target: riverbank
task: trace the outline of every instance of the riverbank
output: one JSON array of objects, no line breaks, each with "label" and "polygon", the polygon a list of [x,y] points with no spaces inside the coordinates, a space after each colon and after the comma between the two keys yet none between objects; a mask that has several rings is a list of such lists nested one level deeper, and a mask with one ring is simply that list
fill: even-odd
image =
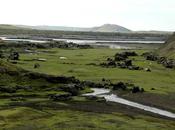
[{"label": "riverbank", "polygon": [[[21,43],[24,44],[38,44],[38,46],[45,46],[42,44],[53,44],[57,42],[58,43],[62,43],[64,42],[66,44],[76,44],[82,46],[91,46],[95,48],[102,48],[119,49],[156,49],[160,47],[164,42],[165,41],[154,40],[156,41],[142,40],[144,39],[138,40],[140,39],[132,40],[133,39],[129,40],[113,40],[109,41],[105,40],[88,40],[70,39],[60,39],[48,38],[50,39],[44,38],[22,38],[0,37],[2,43],[1,44],[4,42],[7,44],[10,44],[10,43],[14,44],[20,44],[15,46],[21,47]],[[11,45],[7,45],[9,46]]]},{"label": "riverbank", "polygon": [[106,99],[106,101],[111,102],[119,103],[122,104],[136,108],[149,112],[153,113],[166,117],[170,118],[175,119],[175,114],[171,112],[163,110],[160,109],[152,106],[148,106],[141,104],[139,104],[139,103],[124,99],[125,98],[122,98],[115,94],[111,93],[110,89],[96,88],[92,88],[93,92],[88,94],[84,94],[84,96],[93,96],[102,97]]},{"label": "riverbank", "polygon": [[140,93],[134,94],[128,93],[121,91],[115,91],[113,92],[123,98],[127,99],[131,101],[137,102],[143,104],[155,107],[161,108],[161,109],[170,111],[175,112],[175,101],[174,103],[175,97],[175,93],[161,94],[154,93],[150,93],[144,92],[146,93]]}]

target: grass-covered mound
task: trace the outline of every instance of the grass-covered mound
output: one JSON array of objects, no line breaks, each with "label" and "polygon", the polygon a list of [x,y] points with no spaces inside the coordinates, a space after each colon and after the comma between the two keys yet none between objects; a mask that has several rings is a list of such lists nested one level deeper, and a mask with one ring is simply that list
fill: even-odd
[{"label": "grass-covered mound", "polygon": [[175,58],[175,32],[166,42],[158,51],[159,55],[164,56],[171,58]]},{"label": "grass-covered mound", "polygon": [[67,93],[71,96],[76,96],[82,93],[86,89],[82,84],[80,87],[80,81],[74,78],[75,77],[54,76],[40,73],[27,71],[15,66],[10,63],[0,60],[0,97],[26,97],[31,97],[35,96],[36,97],[44,97],[48,98],[52,95],[61,94]]}]

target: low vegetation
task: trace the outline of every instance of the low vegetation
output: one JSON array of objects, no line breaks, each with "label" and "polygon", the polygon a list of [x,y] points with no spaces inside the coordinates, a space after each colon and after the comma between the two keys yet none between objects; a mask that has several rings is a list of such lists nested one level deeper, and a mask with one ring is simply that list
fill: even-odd
[{"label": "low vegetation", "polygon": [[[137,130],[143,129],[156,130],[175,130],[175,123],[173,119],[162,117],[161,116],[123,105],[105,101],[104,98],[99,98],[95,96],[85,97],[81,95],[93,91],[89,88],[107,88],[111,89],[111,92],[129,100],[175,112],[175,93],[174,80],[175,72],[174,68],[164,67],[164,65],[158,63],[155,57],[146,52],[155,50],[120,50],[104,48],[91,48],[89,45],[84,48],[76,47],[71,44],[67,47],[59,47],[60,43],[57,43],[52,46],[46,43],[43,48],[22,43],[18,46],[11,44],[13,48],[9,49],[8,44],[5,48],[4,42],[0,52],[0,129],[15,130],[69,130],[126,130],[130,129]],[[130,69],[138,66],[140,69]],[[143,53],[148,55],[142,55]]]}]

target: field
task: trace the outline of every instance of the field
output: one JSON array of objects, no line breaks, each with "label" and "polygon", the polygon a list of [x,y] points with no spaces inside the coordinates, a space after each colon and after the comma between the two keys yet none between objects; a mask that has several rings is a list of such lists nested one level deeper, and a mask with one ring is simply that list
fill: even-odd
[{"label": "field", "polygon": [[[0,123],[1,129],[5,128],[9,130],[64,130],[117,130],[124,130],[128,129],[133,130],[141,130],[139,129],[148,130],[162,130],[166,129],[169,130],[173,130],[175,127],[175,125],[173,121],[165,120],[152,117],[139,115],[135,116],[114,112],[110,114],[108,113],[91,112],[72,110],[65,110],[57,108],[56,110],[46,108],[43,110],[32,109],[27,107],[20,107],[16,108],[3,110],[0,111],[0,115],[1,119]],[[93,104],[88,104],[91,105]]]},{"label": "field", "polygon": [[[37,49],[38,53],[30,54],[21,54],[19,63],[17,65],[25,69],[37,72],[50,74],[53,75],[57,75],[74,76],[81,80],[88,80],[92,81],[101,82],[102,78],[108,79],[114,82],[122,81],[136,84],[136,85],[144,87],[145,90],[149,92],[160,93],[166,94],[171,92],[175,92],[174,82],[175,70],[165,68],[161,65],[151,61],[146,61],[143,56],[133,57],[129,57],[133,60],[133,64],[146,68],[149,68],[153,71],[149,73],[143,70],[139,71],[137,70],[133,70],[114,68],[106,68],[99,66],[91,65],[92,62],[98,65],[103,62],[105,62],[107,58],[111,58],[118,52],[123,50],[109,49],[72,49],[74,50],[68,49],[51,49],[49,50],[38,50]],[[39,61],[32,60],[38,58],[47,59],[43,62]],[[137,52],[139,55],[148,50],[137,50]],[[34,67],[34,63],[39,63],[40,67],[36,69]],[[65,57],[68,59],[60,59],[60,57]],[[151,88],[155,88],[156,90],[152,92]]]},{"label": "field", "polygon": [[[173,119],[163,117],[119,104],[115,103],[90,101],[81,96],[75,96],[69,101],[64,101],[55,102],[48,99],[48,95],[55,93],[66,93],[62,91],[45,90],[48,88],[41,89],[42,86],[49,86],[50,88],[54,88],[60,85],[49,83],[41,79],[32,80],[25,77],[14,77],[2,74],[1,77],[1,84],[8,85],[13,87],[17,84],[28,86],[28,85],[35,86],[34,91],[26,92],[22,90],[15,93],[14,94],[0,93],[0,130],[76,130],[141,130],[139,129],[148,130],[175,130],[175,123]],[[112,58],[118,52],[127,51],[125,50],[120,50],[103,48],[89,49],[61,49],[55,48],[51,49],[33,49],[31,53],[27,53],[23,50],[19,48],[20,55],[20,59],[15,66],[29,71],[42,73],[52,75],[74,76],[81,81],[85,80],[97,82],[102,82],[103,78],[110,80],[114,83],[121,81],[134,84],[144,88],[146,92],[137,94],[127,93],[120,91],[115,92],[122,97],[142,103],[154,106],[175,112],[175,91],[174,82],[175,70],[167,69],[161,65],[151,61],[146,61],[141,55],[142,53],[150,50],[126,50],[129,51],[135,51],[140,55],[138,56],[129,58],[133,60],[133,64],[145,68],[150,68],[152,72],[147,72],[144,70],[132,70],[117,68],[107,68],[99,66],[100,63],[105,62],[107,58]],[[16,101],[12,100],[13,97],[24,96],[24,100]],[[13,70],[20,71],[14,66],[9,65],[8,67]],[[34,64],[38,63],[40,67],[34,69]],[[90,91],[88,87],[87,89],[81,92],[82,93]],[[39,61],[36,59],[44,59]]]}]

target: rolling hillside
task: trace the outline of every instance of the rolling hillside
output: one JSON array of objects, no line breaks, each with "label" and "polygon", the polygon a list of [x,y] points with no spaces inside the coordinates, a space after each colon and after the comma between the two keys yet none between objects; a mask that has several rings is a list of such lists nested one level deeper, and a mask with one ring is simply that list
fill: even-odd
[{"label": "rolling hillside", "polygon": [[175,32],[166,42],[158,51],[159,55],[166,56],[171,58],[175,58]]},{"label": "rolling hillside", "polygon": [[20,29],[22,28],[12,25],[4,24],[0,24],[0,29]]}]

